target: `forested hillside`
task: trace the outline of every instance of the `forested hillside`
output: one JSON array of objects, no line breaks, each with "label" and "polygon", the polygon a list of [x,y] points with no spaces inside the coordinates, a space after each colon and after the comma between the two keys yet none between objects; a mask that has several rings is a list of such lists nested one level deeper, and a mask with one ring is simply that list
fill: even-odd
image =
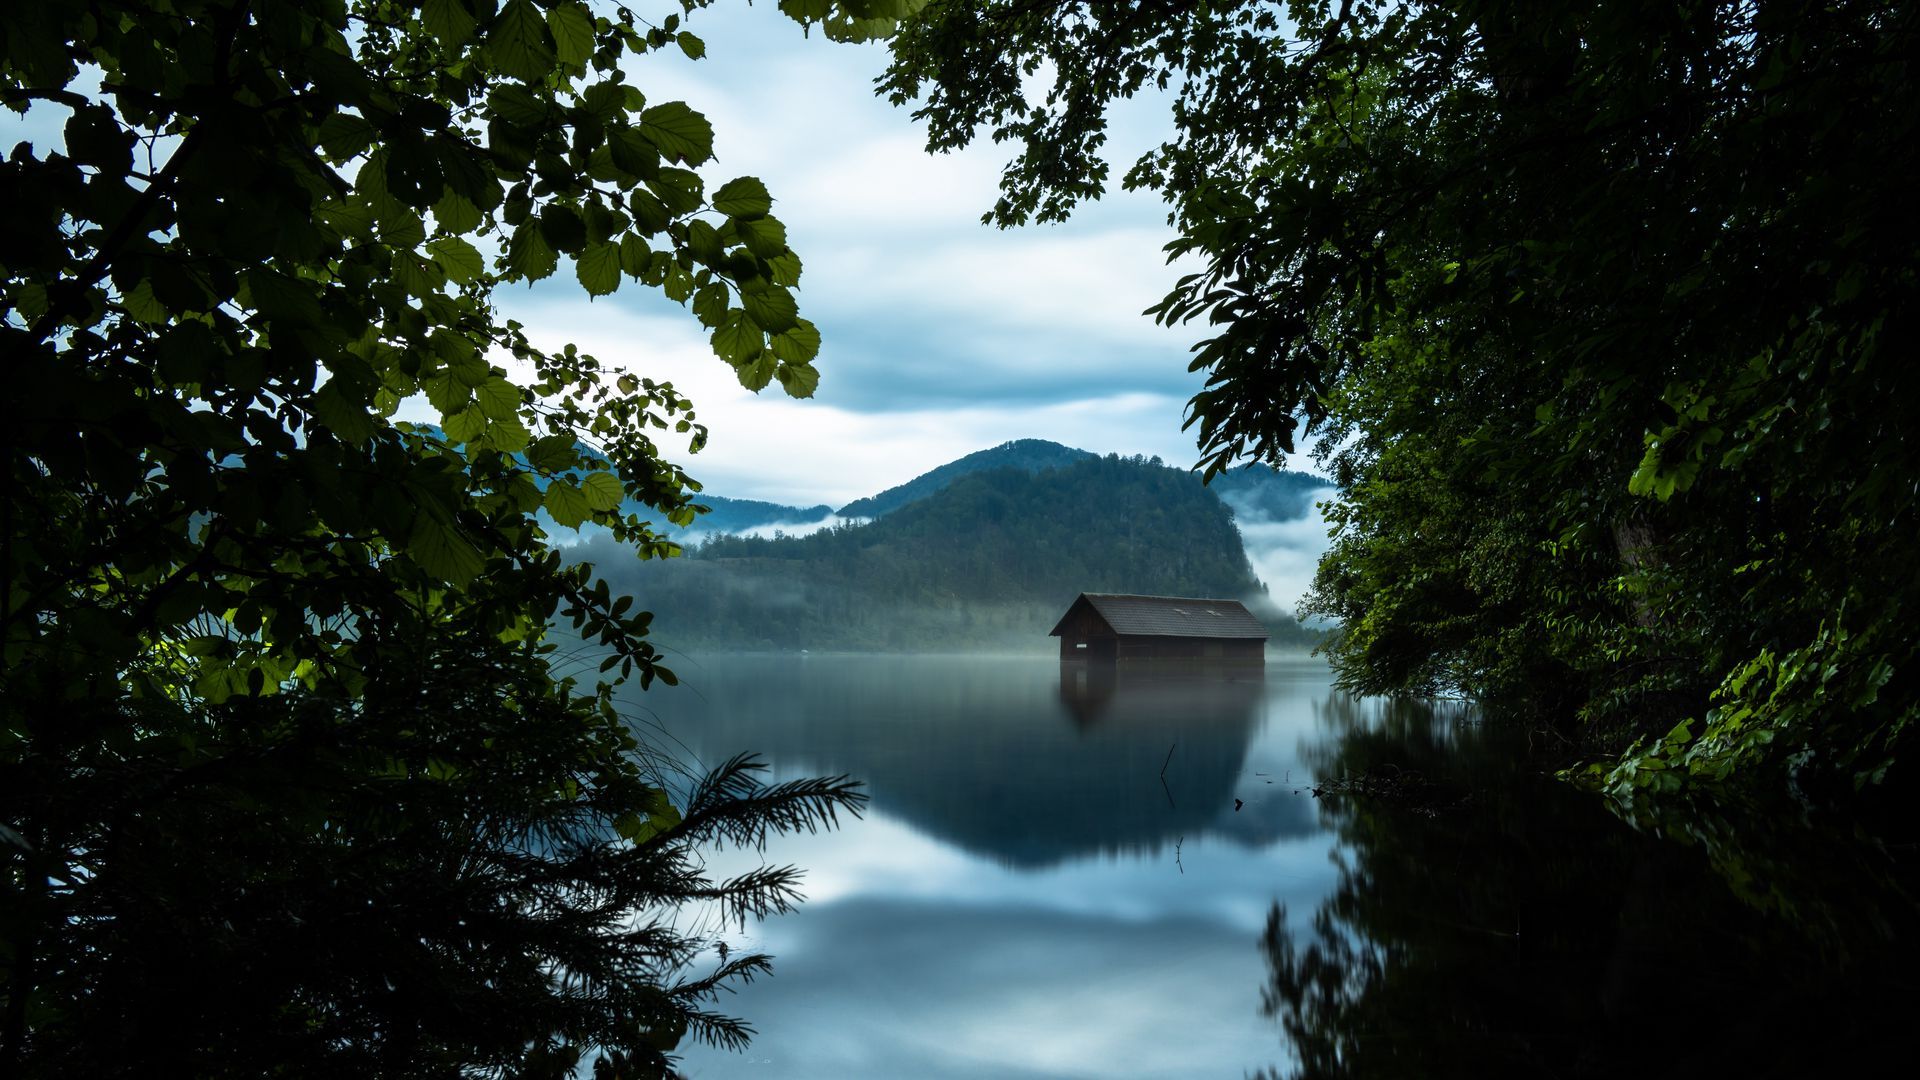
[{"label": "forested hillside", "polygon": [[[636,563],[608,543],[588,543],[577,549],[642,607],[659,613],[653,631],[667,648],[885,649],[978,646],[1046,648],[1051,624],[1080,591],[1104,591],[1239,597],[1259,592],[1229,510],[1190,474],[1135,458],[1087,457],[1070,466],[1033,473],[1010,467],[971,474],[872,523],[836,527],[798,538],[718,537],[677,560]],[[1292,626],[1275,626],[1276,642],[1293,637]]]}]

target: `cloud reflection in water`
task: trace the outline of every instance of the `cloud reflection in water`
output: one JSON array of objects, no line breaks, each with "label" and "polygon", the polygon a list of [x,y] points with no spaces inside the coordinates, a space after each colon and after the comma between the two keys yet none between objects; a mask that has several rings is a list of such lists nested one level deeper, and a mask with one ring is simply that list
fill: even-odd
[{"label": "cloud reflection in water", "polygon": [[[779,839],[766,857],[806,867],[808,903],[796,914],[749,927],[735,944],[773,953],[777,972],[725,1004],[761,1032],[744,1055],[686,1047],[688,1076],[1145,1077],[1243,1074],[1283,1054],[1272,1024],[1257,1014],[1264,969],[1256,945],[1267,908],[1276,900],[1311,911],[1335,877],[1296,755],[1328,690],[1324,666],[1275,664],[1266,682],[1160,679],[1078,687],[1052,660],[900,657],[726,657],[679,665],[686,689],[648,696],[647,704],[706,762],[749,748],[769,757],[780,776],[846,772],[870,782],[873,813],[835,833]],[[719,874],[758,863],[754,854],[723,854],[712,865]]]}]

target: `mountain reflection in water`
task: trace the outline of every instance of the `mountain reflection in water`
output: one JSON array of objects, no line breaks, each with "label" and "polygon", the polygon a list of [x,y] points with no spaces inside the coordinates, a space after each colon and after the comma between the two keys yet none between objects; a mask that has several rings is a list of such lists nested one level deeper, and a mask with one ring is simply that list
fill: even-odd
[{"label": "mountain reflection in water", "polygon": [[1152,856],[1169,850],[1181,837],[1219,836],[1253,848],[1319,831],[1310,800],[1262,796],[1235,812],[1232,802],[1266,703],[1267,688],[1260,669],[1205,672],[1088,671],[1025,658],[769,657],[701,661],[725,672],[719,679],[687,674],[705,697],[696,723],[677,716],[671,729],[694,746],[727,750],[749,748],[781,764],[783,773],[849,774],[868,783],[874,810],[954,847],[1018,868],[1042,868],[1091,854]]}]

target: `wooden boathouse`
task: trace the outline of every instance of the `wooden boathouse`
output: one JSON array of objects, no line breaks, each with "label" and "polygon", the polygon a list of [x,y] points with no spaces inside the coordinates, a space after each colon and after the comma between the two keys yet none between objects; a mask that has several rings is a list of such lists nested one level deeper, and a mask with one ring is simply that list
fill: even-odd
[{"label": "wooden boathouse", "polygon": [[1129,663],[1169,661],[1262,664],[1268,631],[1239,601],[1231,600],[1131,595],[1083,593],[1076,599],[1049,635],[1060,637],[1062,662]]}]

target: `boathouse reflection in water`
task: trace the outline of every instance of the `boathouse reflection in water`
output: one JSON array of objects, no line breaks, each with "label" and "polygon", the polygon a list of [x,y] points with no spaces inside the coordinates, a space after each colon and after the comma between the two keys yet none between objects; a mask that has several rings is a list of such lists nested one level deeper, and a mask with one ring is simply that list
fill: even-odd
[{"label": "boathouse reflection in water", "polygon": [[1128,671],[1063,665],[1058,674],[1031,661],[908,657],[866,658],[757,657],[751,679],[700,679],[697,670],[682,669],[702,690],[698,722],[680,725],[700,746],[753,747],[792,774],[849,774],[869,783],[875,810],[940,840],[1014,868],[1039,869],[1089,855],[1149,854],[1168,849],[1181,838],[1210,834],[1255,847],[1318,830],[1309,799],[1267,799],[1233,810],[1250,743],[1263,722],[1266,690],[1259,668],[1232,671]]}]

